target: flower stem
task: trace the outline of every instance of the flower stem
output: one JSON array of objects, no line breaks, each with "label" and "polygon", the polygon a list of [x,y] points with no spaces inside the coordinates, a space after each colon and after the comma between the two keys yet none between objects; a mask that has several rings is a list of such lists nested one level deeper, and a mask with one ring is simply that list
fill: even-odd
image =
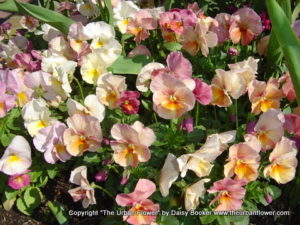
[{"label": "flower stem", "polygon": [[196,102],[196,106],[195,119],[195,126],[197,126],[199,121],[199,117],[198,119],[199,115],[199,109],[200,107],[199,102]]},{"label": "flower stem", "polygon": [[115,198],[109,191],[102,187],[94,183],[92,183],[91,186],[93,188],[97,188],[103,191],[104,192],[113,199],[115,200]]},{"label": "flower stem", "polygon": [[84,96],[81,84],[80,83],[76,77],[74,75],[74,80],[75,80],[79,88],[80,93],[82,100],[82,105],[84,102]]},{"label": "flower stem", "polygon": [[235,117],[236,121],[236,130],[237,130],[239,125],[238,122],[238,102],[236,98],[235,103],[235,115],[236,119]]}]

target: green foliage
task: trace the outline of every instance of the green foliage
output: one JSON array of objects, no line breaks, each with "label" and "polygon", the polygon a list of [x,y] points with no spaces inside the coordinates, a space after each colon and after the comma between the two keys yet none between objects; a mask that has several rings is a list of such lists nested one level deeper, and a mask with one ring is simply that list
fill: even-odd
[{"label": "green foliage", "polygon": [[147,56],[143,55],[138,55],[132,58],[128,58],[121,56],[117,59],[109,69],[112,73],[117,74],[139,74],[143,66],[153,61],[153,59]]},{"label": "green foliage", "polygon": [[48,200],[47,205],[51,211],[52,213],[55,217],[57,221],[60,225],[67,225],[69,224],[67,215],[63,207],[58,204],[58,203],[50,201],[49,202]]},{"label": "green foliage", "polygon": [[300,104],[300,67],[299,63],[300,53],[300,43],[298,38],[297,38],[290,25],[289,20],[286,15],[282,9],[276,1],[277,0],[267,0],[266,2],[270,18],[273,25],[273,30],[278,42],[280,45],[284,55],[295,88],[297,99],[298,104]]},{"label": "green foliage", "polygon": [[38,207],[39,206],[41,202],[43,197],[41,192],[39,188],[34,187],[30,187],[26,189],[23,196],[17,199],[16,205],[17,205],[18,210],[27,215],[31,215],[34,209]]},{"label": "green foliage", "polygon": [[8,11],[17,13],[22,14],[26,14],[31,16],[56,28],[62,32],[62,33],[67,34],[69,31],[69,26],[75,22],[69,18],[64,16],[61,14],[51,10],[41,7],[30,4],[24,3],[20,3],[13,0],[7,0],[3,3],[0,3],[0,10]]}]

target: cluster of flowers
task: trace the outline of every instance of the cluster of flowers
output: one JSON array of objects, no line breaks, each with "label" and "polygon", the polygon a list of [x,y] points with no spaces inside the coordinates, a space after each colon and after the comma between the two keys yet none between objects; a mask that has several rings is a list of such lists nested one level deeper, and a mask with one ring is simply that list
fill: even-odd
[{"label": "cluster of flowers", "polygon": [[[22,29],[16,35],[10,38],[10,24],[1,25],[0,60],[0,118],[5,117],[12,108],[20,106],[25,127],[32,138],[34,147],[44,154],[45,161],[51,164],[68,161],[71,157],[82,156],[86,151],[96,152],[104,141],[100,123],[105,120],[105,109],[120,109],[126,114],[135,114],[139,111],[141,92],[152,92],[153,109],[162,119],[175,119],[184,116],[194,108],[196,102],[205,105],[214,105],[220,107],[228,107],[232,105],[232,99],[237,99],[246,94],[252,104],[252,113],[260,116],[258,121],[250,123],[244,137],[245,142],[227,145],[235,141],[236,130],[208,136],[204,145],[193,153],[179,156],[169,153],[160,174],[158,185],[162,196],[167,196],[170,188],[180,174],[183,179],[190,169],[200,178],[209,176],[215,160],[229,147],[229,155],[224,168],[224,179],[215,182],[208,192],[218,194],[211,203],[218,202],[215,210],[237,210],[241,208],[246,191],[243,186],[257,179],[261,157],[259,152],[272,151],[269,157],[269,163],[264,169],[264,176],[272,178],[280,184],[285,184],[294,178],[297,164],[295,140],[300,139],[300,114],[297,110],[292,114],[282,114],[280,107],[280,100],[286,98],[291,102],[295,100],[295,92],[288,72],[278,79],[270,78],[268,82],[256,80],[258,60],[251,57],[243,61],[228,65],[229,70],[217,69],[215,76],[209,85],[199,78],[192,78],[193,71],[192,64],[178,51],[172,52],[167,56],[166,65],[155,62],[149,63],[142,68],[136,79],[136,87],[138,91],[127,90],[126,77],[112,74],[108,69],[122,53],[122,46],[117,39],[114,28],[105,22],[88,22],[88,18],[97,16],[99,12],[97,4],[91,1],[61,2],[57,10],[61,12],[68,11],[77,22],[71,25],[67,36],[49,25],[43,24],[40,31],[36,31],[39,22],[28,16],[23,16],[20,22],[24,28],[42,35],[44,40],[48,42],[48,49],[42,51],[34,50],[33,44],[22,35]],[[203,56],[209,55],[209,49],[230,40],[234,43],[248,44],[264,30],[261,19],[251,8],[243,7],[232,14],[222,13],[213,18],[205,16],[196,3],[188,5],[187,9],[175,9],[165,12],[163,8],[141,9],[131,1],[112,1],[115,24],[121,33],[133,34],[135,42],[139,43],[150,37],[150,31],[160,28],[163,38],[170,42],[179,42],[190,55],[195,56],[200,50]],[[140,162],[147,162],[151,158],[150,147],[156,139],[155,132],[137,120],[131,125],[118,123],[113,125],[110,131],[113,140],[108,143],[113,151],[113,161],[123,167],[137,167]],[[0,171],[9,175],[9,186],[15,189],[19,189],[30,184],[31,147],[23,136],[15,136],[0,160]],[[140,179],[131,194],[118,194],[116,198],[117,205],[131,207],[132,215],[124,216],[124,220],[131,224],[154,224],[157,215],[144,215],[136,212],[141,211],[157,211],[160,207],[147,198],[156,190],[155,183],[146,179]],[[87,179],[87,167],[81,166],[71,172],[70,182],[80,186],[69,191],[75,202],[81,200],[84,208],[96,203],[94,188]],[[206,191],[204,184],[211,180],[204,178],[185,189],[185,208],[189,210],[196,209],[199,204],[199,199]],[[81,103],[71,97],[72,81],[80,85],[74,73],[78,67],[83,81],[96,88],[96,92],[85,97],[80,89]],[[65,123],[51,116],[50,107],[55,109],[65,102],[67,106],[68,117]],[[128,54],[129,58],[139,54],[152,55],[144,45],[139,45]],[[193,131],[193,119],[189,116],[180,126],[189,132]],[[295,135],[294,141],[284,136],[284,129]],[[100,180],[106,179],[106,174],[97,174]],[[269,25],[264,14],[264,26]]]}]

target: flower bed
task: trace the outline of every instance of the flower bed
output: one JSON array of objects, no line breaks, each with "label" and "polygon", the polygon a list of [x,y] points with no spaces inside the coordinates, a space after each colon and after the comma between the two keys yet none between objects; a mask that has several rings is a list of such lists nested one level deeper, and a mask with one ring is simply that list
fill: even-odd
[{"label": "flower bed", "polygon": [[8,21],[0,24],[0,140],[3,147],[0,156],[0,190],[4,210],[18,211],[46,224],[131,224],[135,225],[204,224],[298,224],[300,179],[298,170],[300,127],[300,110],[296,103],[300,101],[300,72],[297,57],[300,52],[299,37],[300,33],[298,15],[300,6],[293,1],[279,2],[268,0],[266,6],[262,3],[238,1],[216,1],[208,0],[199,2],[165,1],[164,5],[157,1],[131,1],[117,0],[60,2],[54,1],[41,1],[39,6],[7,0],[0,4],[0,9],[24,15],[20,19],[21,29],[15,29]]}]

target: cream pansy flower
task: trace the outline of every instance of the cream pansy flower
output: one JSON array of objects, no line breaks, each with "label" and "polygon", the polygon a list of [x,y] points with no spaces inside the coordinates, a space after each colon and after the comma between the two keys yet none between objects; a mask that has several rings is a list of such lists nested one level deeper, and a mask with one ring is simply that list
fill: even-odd
[{"label": "cream pansy flower", "polygon": [[56,119],[50,117],[50,112],[48,108],[47,107],[47,103],[41,98],[37,99],[34,99],[29,102],[23,107],[22,112],[22,116],[24,120],[24,125],[25,127],[28,131],[31,136],[34,137],[40,129],[46,127],[50,125],[56,121]]},{"label": "cream pansy flower", "polygon": [[76,6],[78,11],[84,16],[89,17],[98,16],[99,14],[99,9],[97,5],[97,2],[93,0],[84,1],[82,0],[77,0],[77,2]]},{"label": "cream pansy flower", "polygon": [[78,113],[80,113],[90,115],[96,117],[99,121],[100,122],[104,119],[105,113],[105,108],[102,103],[99,102],[97,96],[95,95],[89,95],[85,98],[84,103],[84,105],[81,104],[74,100],[69,98],[67,102],[68,113],[70,117],[75,114]]},{"label": "cream pansy flower", "polygon": [[82,78],[83,80],[90,84],[97,84],[98,79],[102,74],[106,73],[107,64],[103,61],[99,54],[95,52],[93,52],[83,57],[82,64],[80,72],[81,72]]}]

